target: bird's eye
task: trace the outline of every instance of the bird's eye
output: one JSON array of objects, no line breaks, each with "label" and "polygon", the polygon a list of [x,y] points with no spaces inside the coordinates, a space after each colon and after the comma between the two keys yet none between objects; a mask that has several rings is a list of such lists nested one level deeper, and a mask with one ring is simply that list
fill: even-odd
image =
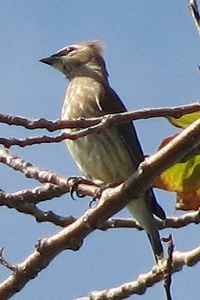
[{"label": "bird's eye", "polygon": [[61,56],[63,56],[70,54],[69,53],[77,49],[74,47],[68,47],[66,48],[65,48],[60,51],[55,55],[60,57]]}]

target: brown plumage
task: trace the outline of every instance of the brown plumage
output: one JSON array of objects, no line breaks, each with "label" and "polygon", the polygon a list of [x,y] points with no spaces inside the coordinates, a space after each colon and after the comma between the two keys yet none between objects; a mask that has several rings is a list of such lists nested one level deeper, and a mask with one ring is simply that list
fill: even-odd
[{"label": "brown plumage", "polygon": [[[97,41],[76,44],[66,47],[60,50],[55,54],[47,58],[42,59],[41,62],[51,65],[65,74],[69,81],[64,102],[63,104],[61,117],[63,120],[81,117],[89,117],[102,116],[109,113],[123,112],[127,111],[125,107],[118,96],[110,86],[108,80],[108,75],[103,57],[102,56],[103,47],[101,43]],[[66,140],[66,143],[76,163],[84,175],[96,183],[104,185],[110,183],[119,183],[125,180],[132,175],[144,157],[135,129],[131,121],[81,138],[75,141]],[[165,218],[165,213],[156,201],[152,189],[150,189],[138,199],[134,199],[127,207],[148,234],[156,259],[161,258],[163,251],[159,235],[153,215],[154,214],[163,219]],[[67,128],[64,132],[71,132]]]}]

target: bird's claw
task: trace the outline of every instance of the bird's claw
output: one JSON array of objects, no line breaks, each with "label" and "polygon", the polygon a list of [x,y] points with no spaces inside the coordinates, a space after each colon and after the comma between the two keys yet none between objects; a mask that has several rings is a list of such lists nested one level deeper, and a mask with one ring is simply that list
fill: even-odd
[{"label": "bird's claw", "polygon": [[101,187],[96,190],[92,199],[89,203],[89,208],[95,207],[97,204],[100,198],[102,193],[105,188],[106,187]]},{"label": "bird's claw", "polygon": [[74,193],[76,193],[76,196],[80,198],[82,198],[86,196],[82,194],[81,194],[78,189],[78,185],[82,183],[86,183],[87,182],[88,184],[88,181],[82,177],[77,177],[73,176],[75,177],[70,177],[68,178],[68,182],[70,186],[70,190],[69,192],[72,199],[75,200]]},{"label": "bird's claw", "polygon": [[91,208],[95,206],[96,206],[96,205],[100,199],[101,196],[104,190],[108,188],[116,186],[118,184],[109,184],[111,183],[107,184],[98,188],[95,192],[95,193],[92,199],[89,203],[89,208]]}]

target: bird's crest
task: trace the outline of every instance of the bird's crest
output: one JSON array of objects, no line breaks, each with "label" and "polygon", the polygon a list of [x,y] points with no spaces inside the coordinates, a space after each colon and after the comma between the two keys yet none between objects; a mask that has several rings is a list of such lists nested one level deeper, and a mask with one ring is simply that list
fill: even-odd
[{"label": "bird's crest", "polygon": [[103,54],[105,50],[105,45],[100,41],[96,40],[94,41],[90,41],[84,44],[86,45],[92,49],[93,49],[93,50],[95,53],[96,54],[102,55]]}]

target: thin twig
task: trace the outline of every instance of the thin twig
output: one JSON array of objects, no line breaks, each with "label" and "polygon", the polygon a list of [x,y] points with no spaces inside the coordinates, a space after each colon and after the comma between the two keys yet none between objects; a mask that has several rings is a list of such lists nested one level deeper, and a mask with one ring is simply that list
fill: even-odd
[{"label": "thin twig", "polygon": [[6,149],[0,149],[0,162],[8,166],[17,171],[21,172],[28,178],[33,178],[37,180],[42,183],[50,183],[58,186],[64,189],[65,192],[70,192],[72,188],[81,195],[86,195],[93,196],[99,186],[96,185],[90,181],[79,177],[69,177],[69,178],[62,176],[50,171],[41,169],[41,168],[34,166],[29,162],[19,157],[12,154]]},{"label": "thin twig", "polygon": [[160,117],[171,117],[178,118],[186,114],[194,112],[199,111],[200,107],[199,101],[193,103],[184,105],[171,107],[161,108],[146,108],[135,111],[125,112],[123,113],[109,114],[102,117],[90,118],[80,118],[72,120],[56,120],[50,121],[42,118],[35,120],[17,116],[2,114],[0,114],[0,123],[4,123],[10,125],[22,126],[28,129],[46,129],[51,132],[62,129],[67,128],[82,128],[91,127],[98,124],[101,126],[110,126],[116,125],[123,122],[128,122],[132,120],[153,118]]},{"label": "thin twig", "polygon": [[[167,217],[164,222],[161,220],[156,219],[157,226],[159,230],[165,229],[168,228],[172,228],[176,229],[181,228],[190,224],[200,224],[200,211],[196,211],[194,212],[190,212],[178,217]],[[104,230],[119,228],[135,228],[139,230],[143,230],[139,224],[135,219],[131,218],[121,219],[112,218],[103,223],[99,229]]]},{"label": "thin twig", "polygon": [[6,193],[2,191],[0,191],[0,205],[8,205],[12,202],[18,203],[19,204],[23,204],[27,203],[32,204],[36,204],[45,201],[50,200],[56,197],[59,197],[68,192],[69,192],[69,188],[65,186],[63,187],[62,188],[54,184],[50,184],[48,183],[41,186],[36,187],[32,189],[21,190],[17,192],[11,193]]},{"label": "thin twig", "polygon": [[22,139],[12,138],[0,138],[0,144],[4,145],[4,147],[9,148],[14,145],[22,147],[31,146],[36,144],[47,143],[58,143],[66,139],[75,140],[79,138],[96,132],[115,125],[133,120],[140,119],[144,119],[156,117],[173,117],[177,118],[184,114],[194,112],[200,110],[200,103],[192,103],[194,104],[180,106],[178,107],[150,109],[144,109],[133,112],[129,112],[113,114],[105,115],[103,117],[93,118],[80,118],[75,120],[59,121],[60,120],[52,121],[48,121],[44,119],[34,120],[27,119],[19,117],[12,116],[0,114],[0,122],[6,123],[10,125],[18,125],[31,129],[45,128],[50,131],[54,131],[59,129],[68,128],[76,128],[77,130],[70,133],[65,133],[59,134],[55,136],[46,136],[46,135],[34,137],[30,137]]},{"label": "thin twig", "polygon": [[17,268],[17,266],[15,265],[10,264],[3,256],[3,254],[4,248],[1,248],[0,251],[0,264],[7,268],[8,269],[14,272],[16,272]]}]

